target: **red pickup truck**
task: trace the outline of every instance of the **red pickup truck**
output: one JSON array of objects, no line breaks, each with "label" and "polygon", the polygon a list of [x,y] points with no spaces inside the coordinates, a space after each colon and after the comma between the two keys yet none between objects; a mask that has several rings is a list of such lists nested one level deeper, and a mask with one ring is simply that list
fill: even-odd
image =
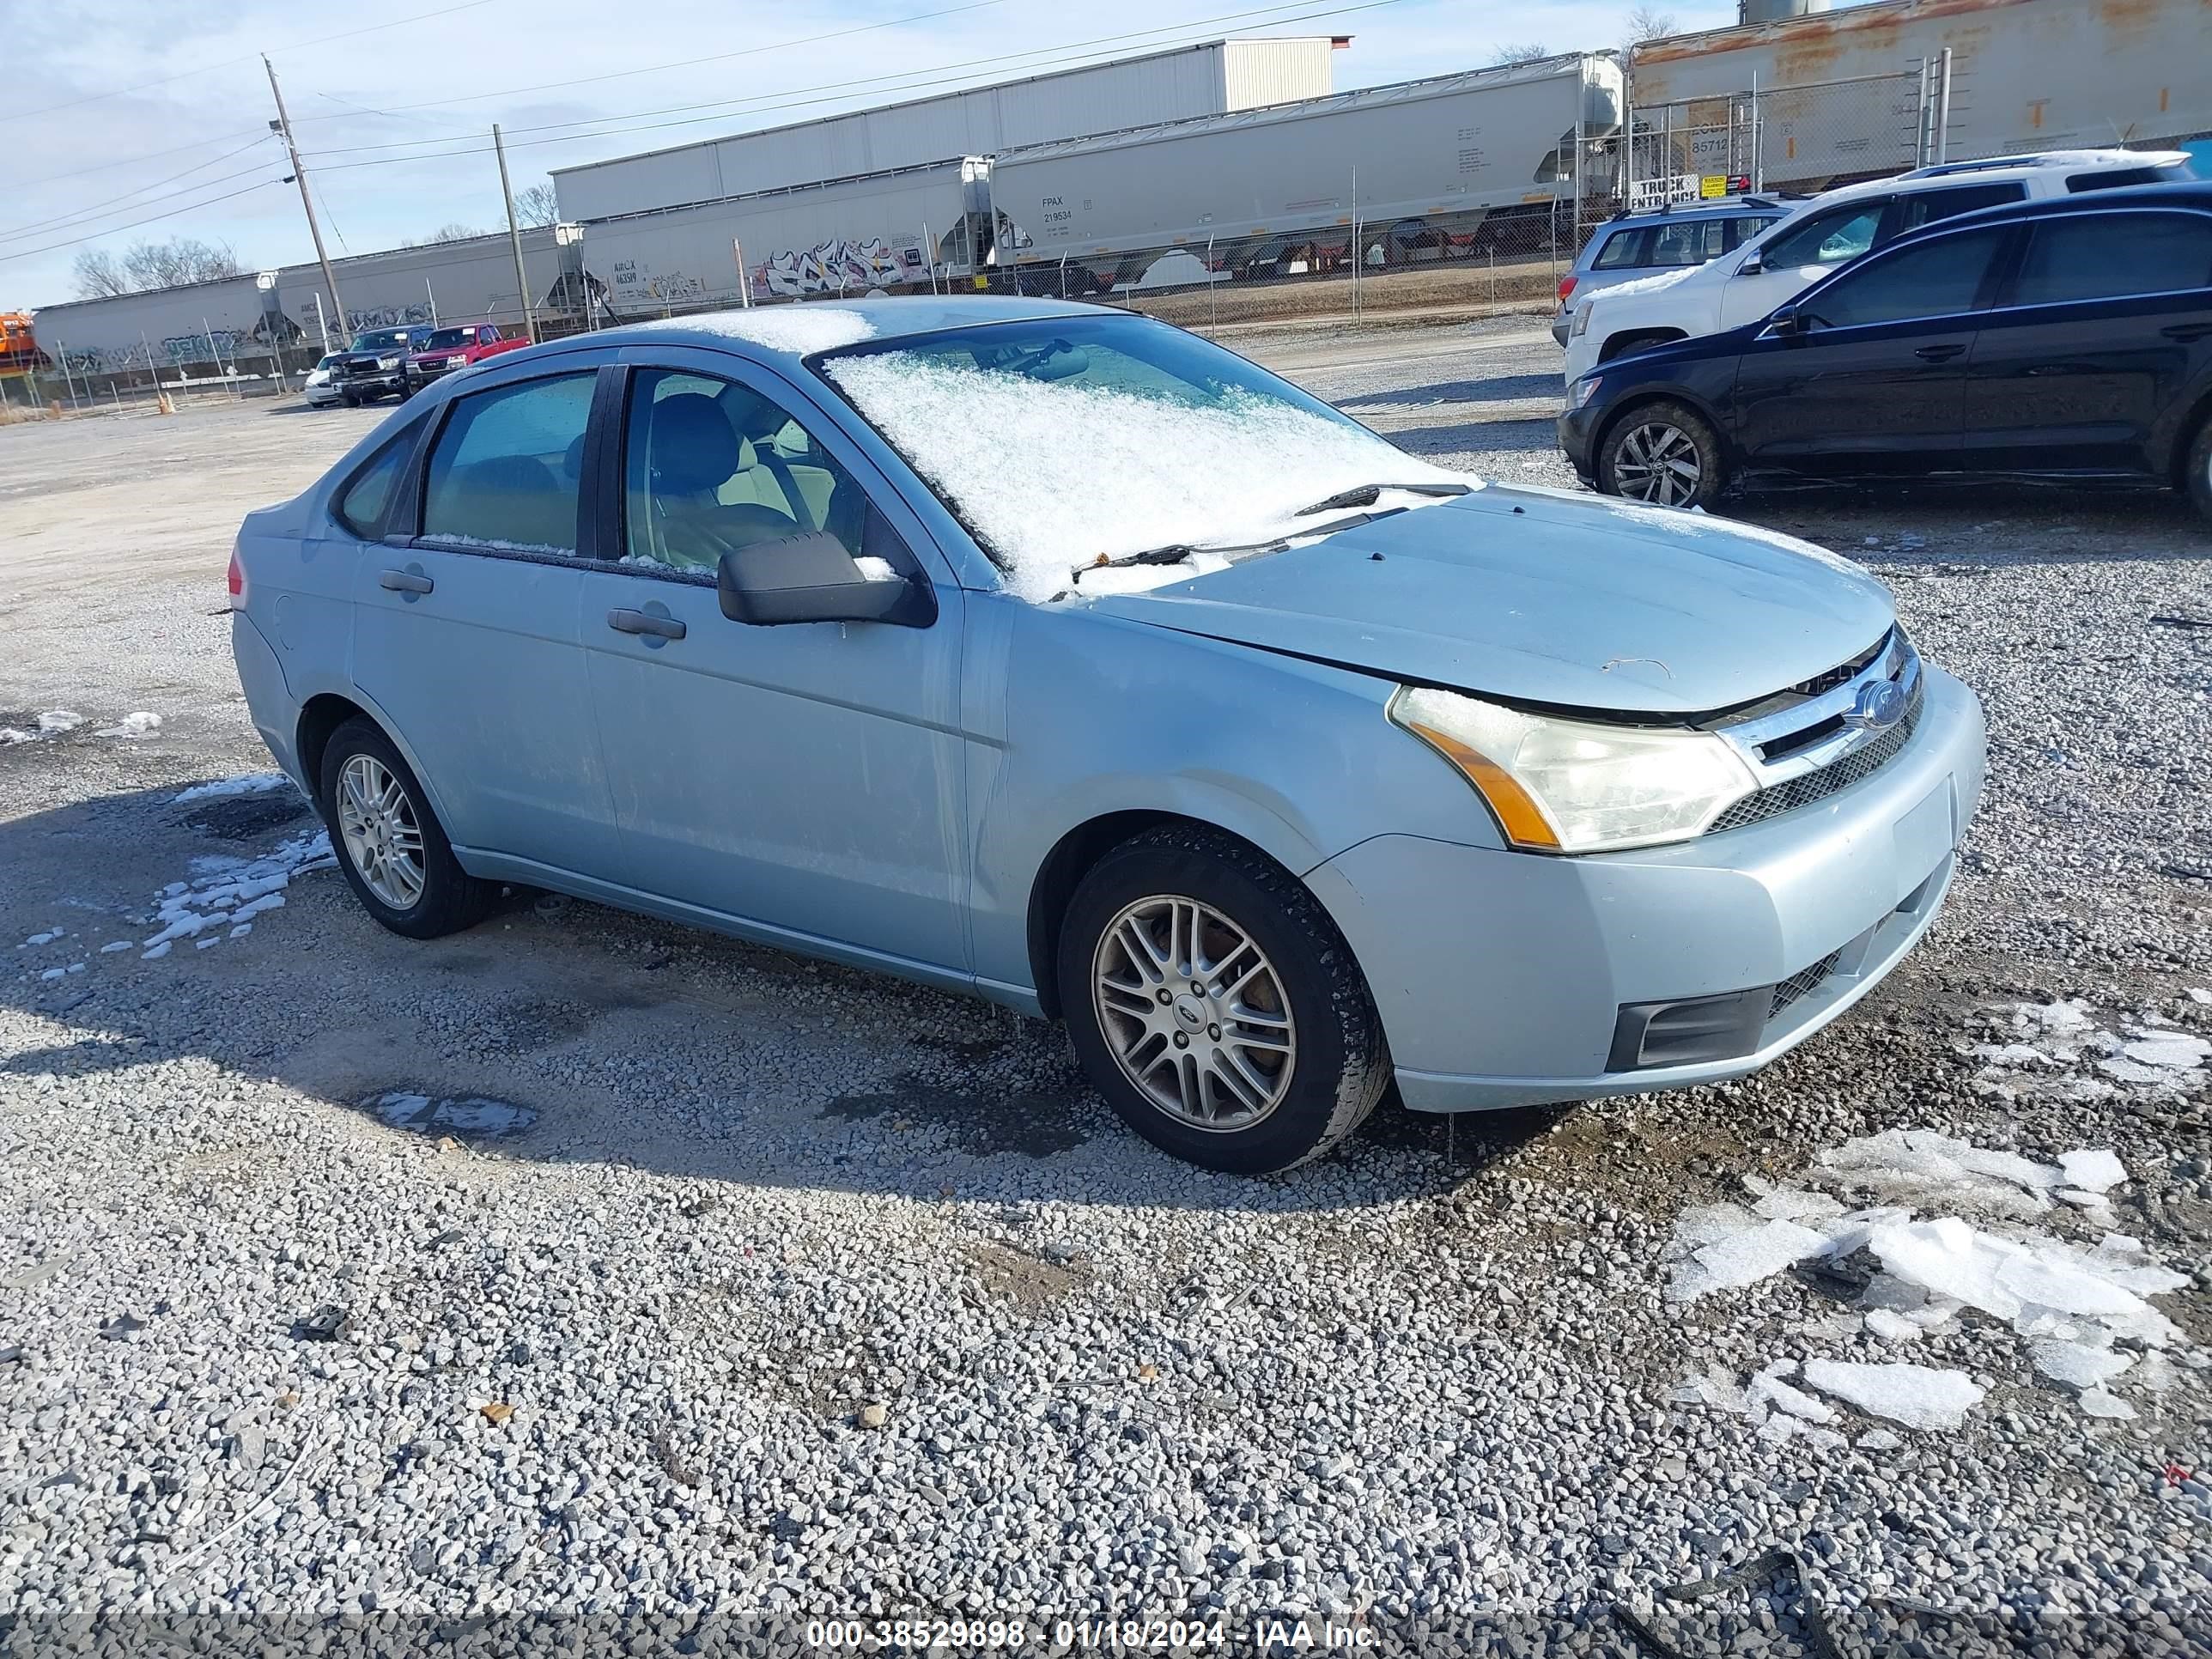
[{"label": "red pickup truck", "polygon": [[526,337],[505,336],[497,325],[487,323],[439,325],[421,349],[407,357],[403,367],[402,396],[408,397],[442,375],[476,363],[495,355],[520,348],[529,343]]}]

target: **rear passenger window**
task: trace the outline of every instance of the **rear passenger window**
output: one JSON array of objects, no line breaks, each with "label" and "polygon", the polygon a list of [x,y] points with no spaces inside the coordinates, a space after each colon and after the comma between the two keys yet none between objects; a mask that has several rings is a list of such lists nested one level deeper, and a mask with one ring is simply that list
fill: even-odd
[{"label": "rear passenger window", "polygon": [[1659,268],[1681,268],[1702,264],[1722,252],[1724,222],[1716,219],[1702,219],[1668,223],[1657,228],[1648,264]]},{"label": "rear passenger window", "polygon": [[1644,250],[1649,246],[1651,232],[1647,228],[1620,231],[1607,240],[1592,262],[1592,270],[1637,269],[1644,263]]},{"label": "rear passenger window", "polygon": [[2178,175],[2151,165],[2130,168],[2115,168],[2073,175],[2067,180],[2067,189],[2071,194],[2156,183]]},{"label": "rear passenger window", "polygon": [[381,536],[383,521],[402,471],[412,453],[419,431],[417,427],[386,445],[346,486],[336,504],[336,515],[343,526],[355,536],[371,541]]},{"label": "rear passenger window", "polygon": [[580,488],[583,449],[597,374],[586,372],[517,384],[459,398],[432,452],[426,478],[422,535],[517,551],[573,554],[577,550]]},{"label": "rear passenger window", "polygon": [[2020,306],[2036,306],[2212,288],[2212,218],[2174,212],[2118,214],[2101,213],[2045,220],[2034,225],[2012,303]]}]

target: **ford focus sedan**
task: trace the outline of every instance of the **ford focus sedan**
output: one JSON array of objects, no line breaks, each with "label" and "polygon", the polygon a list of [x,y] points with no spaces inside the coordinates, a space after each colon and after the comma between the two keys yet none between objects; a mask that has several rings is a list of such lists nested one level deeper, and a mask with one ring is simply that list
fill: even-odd
[{"label": "ford focus sedan", "polygon": [[1983,720],[1972,694],[1915,653],[1878,581],[1830,554],[1720,520],[1481,481],[1415,459],[1291,385],[1202,339],[1140,317],[1048,301],[903,299],[777,307],[618,329],[506,355],[406,405],[301,496],[246,520],[232,563],[234,655],[254,720],[280,765],[318,802],[358,900],[386,927],[422,939],[470,926],[502,882],[549,889],[980,996],[1065,1023],[1092,1082],[1136,1130],[1168,1151],[1218,1170],[1274,1171],[1323,1152],[1393,1088],[1416,1110],[1502,1108],[1712,1082],[1760,1067],[1839,1015],[1893,967],[1937,914],[1983,781]]}]

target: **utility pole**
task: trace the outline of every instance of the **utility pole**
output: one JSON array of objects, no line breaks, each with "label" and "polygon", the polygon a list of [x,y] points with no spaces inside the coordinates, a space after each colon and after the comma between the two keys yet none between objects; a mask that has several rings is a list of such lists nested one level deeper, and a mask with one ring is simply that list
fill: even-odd
[{"label": "utility pole", "polygon": [[492,128],[516,274],[526,337],[533,344],[537,340],[534,317],[500,127],[495,123]]},{"label": "utility pole", "polygon": [[313,205],[307,179],[295,142],[271,62],[264,53],[264,61],[279,118],[270,124],[271,130],[279,132],[284,140],[316,253],[336,313],[343,331],[346,314],[331,265],[325,251]]}]

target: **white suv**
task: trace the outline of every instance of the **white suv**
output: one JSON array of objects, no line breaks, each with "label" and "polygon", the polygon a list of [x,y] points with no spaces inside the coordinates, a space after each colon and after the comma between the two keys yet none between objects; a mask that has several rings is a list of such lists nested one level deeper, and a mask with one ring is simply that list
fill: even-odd
[{"label": "white suv", "polygon": [[2186,153],[2115,150],[2063,151],[1936,165],[1886,179],[1839,187],[1805,201],[1792,213],[1739,250],[1692,269],[1643,278],[1601,291],[1577,309],[1568,345],[1564,377],[1570,386],[1597,365],[1628,351],[1677,339],[1718,332],[1760,319],[1832,269],[1923,223],[2024,198],[2191,178]]}]

